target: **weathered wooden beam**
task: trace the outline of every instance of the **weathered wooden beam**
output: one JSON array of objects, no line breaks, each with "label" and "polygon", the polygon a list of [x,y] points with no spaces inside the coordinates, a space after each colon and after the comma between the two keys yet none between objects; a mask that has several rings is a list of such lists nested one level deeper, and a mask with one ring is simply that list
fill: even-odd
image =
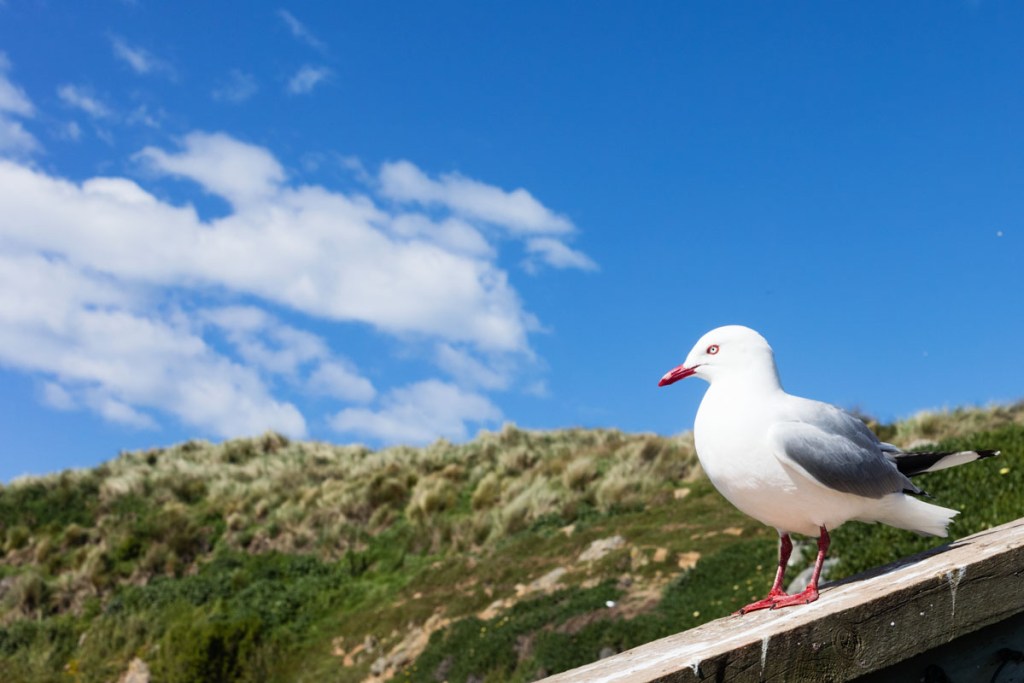
[{"label": "weathered wooden beam", "polygon": [[879,670],[1024,612],[1024,518],[824,587],[819,600],[809,605],[724,618],[545,679],[551,683],[687,683],[693,681],[845,681]]}]

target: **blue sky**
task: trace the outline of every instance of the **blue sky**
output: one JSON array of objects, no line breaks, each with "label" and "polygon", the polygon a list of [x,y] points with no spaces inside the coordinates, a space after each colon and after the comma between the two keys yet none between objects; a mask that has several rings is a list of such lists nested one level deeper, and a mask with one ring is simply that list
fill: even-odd
[{"label": "blue sky", "polygon": [[597,426],[669,434],[689,429],[705,385],[694,381],[659,390],[655,383],[705,331],[724,323],[750,324],[773,343],[786,389],[893,420],[921,410],[1019,400],[1024,392],[1024,41],[1024,5],[1009,2],[805,3],[509,3],[53,3],[0,1],[0,477],[93,465],[124,451],[200,437],[214,440],[275,429],[301,438],[377,445],[465,439],[509,421],[530,428]]}]

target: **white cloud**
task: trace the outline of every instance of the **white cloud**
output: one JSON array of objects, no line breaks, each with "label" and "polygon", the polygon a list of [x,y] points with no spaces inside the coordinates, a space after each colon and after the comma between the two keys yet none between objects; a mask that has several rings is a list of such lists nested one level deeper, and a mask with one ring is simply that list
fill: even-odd
[{"label": "white cloud", "polygon": [[[371,382],[360,375],[351,363],[334,355],[323,338],[313,334],[282,323],[261,309],[251,306],[230,306],[202,311],[201,319],[223,330],[241,358],[249,364],[271,375],[282,375],[318,394],[329,396],[349,402],[365,402],[373,399],[376,392]],[[308,371],[308,377],[304,380],[300,377]]]},{"label": "white cloud", "polygon": [[286,89],[289,94],[309,94],[320,83],[329,77],[332,73],[331,69],[325,66],[318,66],[304,65],[288,82]]},{"label": "white cloud", "polygon": [[12,120],[0,113],[0,154],[9,153],[16,155],[25,155],[40,150],[40,145],[34,136],[26,130],[20,122]]},{"label": "white cloud", "polygon": [[100,391],[87,392],[86,400],[90,407],[108,421],[139,429],[158,429],[157,423],[150,416],[135,409],[129,405],[111,396],[101,389]]},{"label": "white cloud", "polygon": [[267,299],[305,313],[334,320],[364,322],[390,334],[419,334],[468,343],[495,351],[520,352],[527,348],[526,334],[537,327],[534,317],[525,312],[505,273],[490,262],[451,252],[425,241],[394,240],[378,227],[389,219],[366,198],[335,193],[316,187],[289,188],[273,187],[281,172],[275,160],[264,151],[229,139],[192,145],[189,152],[173,156],[153,149],[148,154],[159,166],[198,178],[208,190],[221,194],[240,207],[228,216],[207,223],[199,220],[192,207],[174,207],[157,199],[127,178],[95,178],[78,185],[14,164],[0,162],[0,205],[5,206],[5,221],[0,222],[0,236],[30,248],[61,254],[89,269],[160,285],[214,286]]},{"label": "white cloud", "polygon": [[436,349],[436,362],[439,367],[453,376],[463,385],[492,390],[506,390],[510,384],[510,374],[514,369],[501,359],[497,359],[498,367],[493,364],[489,365],[477,359],[466,349],[458,348],[446,343],[440,343]]},{"label": "white cloud", "polygon": [[437,223],[421,213],[404,213],[394,216],[390,224],[391,230],[395,235],[406,238],[425,239],[437,244],[449,250],[475,256],[490,258],[495,255],[495,250],[478,230],[468,223],[457,218],[447,218]]},{"label": "white cloud", "polygon": [[331,427],[341,433],[367,437],[390,443],[425,443],[442,436],[451,439],[463,439],[468,437],[468,424],[492,424],[502,419],[501,411],[487,397],[438,380],[427,380],[391,391],[382,399],[382,407],[378,410],[363,408],[348,408],[341,411],[330,421]]},{"label": "white cloud", "polygon": [[214,100],[235,104],[239,104],[246,101],[256,94],[259,88],[256,79],[253,75],[233,68],[224,82],[212,91],[211,95]]},{"label": "white cloud", "polygon": [[30,117],[34,115],[34,107],[22,88],[11,82],[6,76],[11,67],[10,63],[4,52],[0,51],[0,112],[15,114],[24,117]]},{"label": "white cloud", "polygon": [[311,374],[308,381],[308,386],[313,392],[329,396],[350,402],[364,403],[373,400],[376,395],[376,390],[370,381],[361,376],[346,363],[337,361],[326,361],[317,367]]},{"label": "white cloud", "polygon": [[270,374],[297,376],[302,366],[329,356],[327,345],[320,337],[281,323],[261,309],[251,306],[233,306],[202,311],[202,319],[220,328],[235,347],[242,359]]},{"label": "white cloud", "polygon": [[220,308],[203,310],[201,318],[225,330],[230,334],[240,336],[258,333],[268,327],[271,322],[271,316],[261,309],[251,306],[228,306]]},{"label": "white cloud", "polygon": [[355,178],[365,185],[369,185],[372,181],[372,177],[359,157],[351,156],[341,156],[339,159],[341,166],[353,174]]},{"label": "white cloud", "polygon": [[451,248],[462,248],[473,253],[485,253],[489,246],[480,233],[468,221],[478,221],[503,227],[513,236],[525,238],[527,252],[533,256],[526,263],[527,269],[536,273],[538,261],[556,268],[572,268],[584,270],[597,270],[598,266],[589,256],[568,246],[561,238],[575,231],[575,226],[566,218],[551,211],[522,188],[509,191],[455,174],[442,175],[438,180],[432,179],[411,162],[400,161],[382,164],[379,176],[381,194],[397,201],[447,207],[460,218],[450,218],[443,224],[436,226],[419,214],[413,214],[415,221],[407,221],[401,214],[393,221],[396,233],[426,235]]},{"label": "white cloud", "polygon": [[42,387],[43,397],[43,402],[50,407],[58,410],[67,411],[72,410],[78,407],[76,402],[69,392],[56,382],[45,382]]},{"label": "white cloud", "polygon": [[111,36],[110,40],[114,54],[117,58],[124,62],[136,73],[142,75],[161,72],[171,76],[175,74],[168,63],[156,57],[142,47],[129,45],[123,38],[116,36]]},{"label": "white cloud", "polygon": [[35,137],[25,129],[22,123],[12,117],[32,117],[35,113],[34,107],[22,88],[16,85],[8,78],[7,73],[12,68],[5,53],[0,50],[0,154],[26,155],[39,150],[40,146]]},{"label": "white cloud", "polygon": [[[48,384],[41,399],[50,405],[90,410],[120,424],[149,429],[168,415],[207,433],[229,436],[273,429],[296,435],[305,434],[306,418],[280,392],[307,392],[349,403],[381,403],[342,410],[331,421],[337,429],[384,440],[428,440],[440,434],[459,439],[470,425],[498,420],[501,412],[482,392],[506,390],[524,382],[516,368],[535,362],[527,337],[540,328],[497,263],[497,245],[465,216],[431,209],[430,216],[356,193],[290,183],[280,162],[265,149],[217,132],[188,134],[177,151],[148,147],[137,155],[153,172],[181,177],[230,202],[226,215],[203,220],[191,205],[173,205],[124,177],[95,177],[76,183],[23,163],[0,159],[0,290],[18,294],[0,298],[0,364],[37,375]],[[373,383],[328,338],[284,322],[272,309],[337,330],[344,324],[365,324],[454,378],[454,383],[427,380],[379,395]],[[223,305],[192,303],[212,299]]]},{"label": "white cloud", "polygon": [[284,170],[274,157],[263,148],[241,142],[224,134],[191,133],[184,138],[184,151],[174,155],[154,147],[146,147],[136,157],[149,164],[158,171],[191,179],[197,182],[210,192],[223,197],[236,205],[272,195],[285,179]]},{"label": "white cloud", "polygon": [[462,217],[483,221],[504,227],[514,234],[544,233],[559,234],[572,232],[575,228],[567,218],[556,214],[539,202],[527,191],[521,188],[509,191],[456,174],[446,174],[434,181],[408,160],[382,164],[379,176],[382,194],[395,200],[430,205],[443,205]]},{"label": "white cloud", "polygon": [[275,400],[257,373],[215,352],[177,316],[140,311],[145,297],[125,292],[122,284],[108,278],[87,274],[69,263],[35,254],[0,253],[0,290],[19,294],[0,299],[0,364],[42,374],[55,379],[43,399],[66,408],[84,404],[109,420],[137,427],[155,427],[155,421],[138,408],[161,410],[177,417],[184,423],[224,437],[256,433],[271,428],[297,436],[305,435],[305,420],[293,405]]},{"label": "white cloud", "polygon": [[95,119],[109,118],[113,113],[108,107],[85,88],[65,83],[58,88],[57,93],[61,100],[70,106],[79,109]]},{"label": "white cloud", "polygon": [[81,137],[81,128],[77,122],[73,121],[69,121],[61,127],[60,136],[65,139],[73,141],[78,141]]},{"label": "white cloud", "polygon": [[569,247],[563,242],[557,239],[548,237],[539,237],[529,239],[526,244],[527,251],[539,258],[548,265],[559,269],[573,268],[591,271],[595,271],[599,268],[596,263],[585,254]]},{"label": "white cloud", "polygon": [[293,37],[320,51],[325,51],[326,47],[324,43],[317,38],[306,26],[287,10],[281,9],[278,13],[279,16],[289,29]]},{"label": "white cloud", "polygon": [[150,112],[146,105],[140,105],[129,113],[125,120],[130,124],[141,125],[155,129],[160,128],[160,123],[156,115]]}]

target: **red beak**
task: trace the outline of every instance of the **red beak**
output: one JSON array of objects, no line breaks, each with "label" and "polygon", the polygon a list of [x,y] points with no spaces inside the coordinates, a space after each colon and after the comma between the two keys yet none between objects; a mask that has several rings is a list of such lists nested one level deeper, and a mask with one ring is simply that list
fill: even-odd
[{"label": "red beak", "polygon": [[680,365],[667,373],[662,377],[658,384],[659,387],[666,386],[695,374],[697,365],[691,368]]}]

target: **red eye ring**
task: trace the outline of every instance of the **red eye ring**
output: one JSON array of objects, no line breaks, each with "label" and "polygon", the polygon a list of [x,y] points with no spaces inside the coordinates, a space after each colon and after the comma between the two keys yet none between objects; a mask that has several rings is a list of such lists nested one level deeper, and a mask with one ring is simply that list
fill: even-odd
[{"label": "red eye ring", "polygon": [[716,344],[713,344],[706,348],[706,353],[710,355],[714,355],[718,353],[720,347]]}]

